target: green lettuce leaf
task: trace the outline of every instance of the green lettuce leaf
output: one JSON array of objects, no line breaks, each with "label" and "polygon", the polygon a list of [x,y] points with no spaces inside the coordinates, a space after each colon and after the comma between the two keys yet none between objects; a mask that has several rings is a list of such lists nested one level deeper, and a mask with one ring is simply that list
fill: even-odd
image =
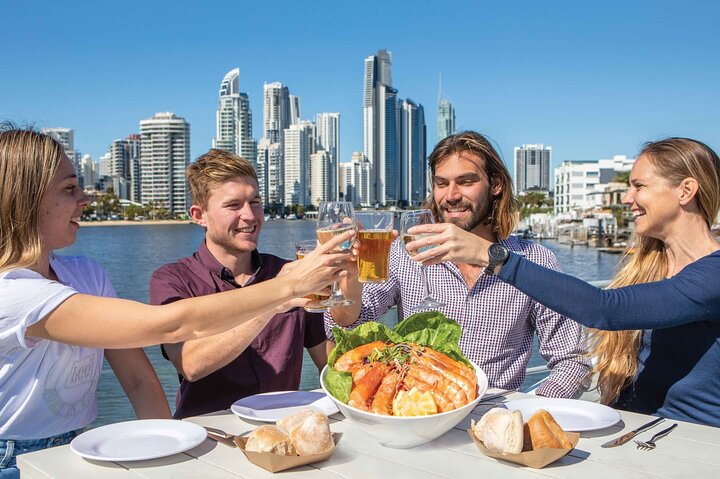
[{"label": "green lettuce leaf", "polygon": [[352,375],[348,372],[339,371],[333,368],[329,367],[325,377],[325,384],[326,388],[330,394],[347,405],[352,386]]},{"label": "green lettuce leaf", "polygon": [[454,359],[472,367],[472,366],[460,349],[458,344],[462,333],[460,325],[437,311],[429,311],[415,314],[405,319],[392,330],[402,337],[403,342],[411,342],[426,346],[443,353]]},{"label": "green lettuce leaf", "polygon": [[333,327],[333,334],[335,338],[336,345],[328,359],[328,365],[333,366],[339,357],[346,352],[351,350],[361,345],[376,341],[385,341],[400,342],[401,338],[385,325],[374,321],[370,321],[359,326],[352,330],[347,330],[337,327]]}]

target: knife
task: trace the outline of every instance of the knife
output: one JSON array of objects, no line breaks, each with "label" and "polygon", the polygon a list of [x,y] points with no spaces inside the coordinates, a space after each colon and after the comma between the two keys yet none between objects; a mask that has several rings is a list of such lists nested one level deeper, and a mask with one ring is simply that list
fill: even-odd
[{"label": "knife", "polygon": [[661,417],[660,417],[625,434],[621,436],[602,445],[601,447],[606,448],[619,446],[629,441],[633,438],[638,434],[650,429],[665,420]]}]

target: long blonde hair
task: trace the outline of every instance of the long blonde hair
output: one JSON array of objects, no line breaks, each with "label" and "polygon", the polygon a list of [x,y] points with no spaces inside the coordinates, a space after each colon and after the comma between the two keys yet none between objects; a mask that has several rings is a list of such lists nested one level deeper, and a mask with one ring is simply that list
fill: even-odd
[{"label": "long blonde hair", "polygon": [[11,124],[5,123],[0,126],[0,272],[12,269],[30,267],[39,261],[41,253],[41,239],[39,229],[39,217],[40,205],[55,175],[59,165],[65,154],[62,146],[48,135],[38,133],[29,129],[19,129]]},{"label": "long blonde hair", "polygon": [[[717,154],[704,143],[685,138],[670,138],[660,141],[646,143],[638,156],[645,156],[670,185],[675,186],[690,176],[698,181],[698,191],[695,197],[701,214],[709,229],[720,211],[720,161]],[[642,331],[636,330],[612,331],[592,330],[590,336],[590,355],[598,359],[594,372],[599,373],[598,384],[602,403],[609,404],[616,400],[624,388],[632,382],[637,373],[639,351],[642,339]],[[634,254],[625,253],[621,268],[608,288],[617,288],[635,284],[659,281],[668,275],[668,263],[665,245],[660,239],[634,234],[628,244],[634,248]]]},{"label": "long blonde hair", "polygon": [[[513,183],[510,175],[500,155],[487,138],[475,131],[464,131],[445,138],[437,144],[428,159],[430,169],[431,181],[433,180],[438,164],[449,155],[466,151],[472,152],[482,158],[485,166],[485,173],[492,185],[497,184],[501,186],[501,190],[499,194],[493,197],[493,203],[489,219],[491,230],[501,238],[505,239],[514,231],[519,219],[519,203],[513,194]],[[432,210],[437,221],[440,217],[439,208],[432,192],[422,205]]]}]

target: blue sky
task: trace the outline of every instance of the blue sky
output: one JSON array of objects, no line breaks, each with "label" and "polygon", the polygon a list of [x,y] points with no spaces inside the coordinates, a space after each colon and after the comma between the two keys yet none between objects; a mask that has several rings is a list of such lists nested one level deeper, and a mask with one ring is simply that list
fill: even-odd
[{"label": "blue sky", "polygon": [[174,112],[190,121],[193,159],[211,147],[219,85],[226,72],[239,66],[241,90],[250,94],[256,139],[262,135],[262,82],[281,81],[302,99],[302,117],[310,119],[323,110],[341,112],[341,161],[348,161],[352,151],[362,150],[362,87],[364,58],[384,47],[393,54],[393,82],[401,96],[424,104],[428,131],[428,154],[435,143],[438,76],[442,72],[444,94],[455,103],[458,127],[485,133],[498,144],[507,162],[511,163],[513,147],[525,143],[544,143],[553,147],[553,164],[568,160],[596,160],[618,154],[634,155],[643,142],[670,135],[695,137],[720,151],[720,1],[677,1],[419,1],[225,1],[21,2],[1,0],[0,30],[3,40],[0,68],[0,119],[46,127],[58,126],[74,128],[76,148],[98,160],[112,140],[138,131],[138,122],[161,110]]}]

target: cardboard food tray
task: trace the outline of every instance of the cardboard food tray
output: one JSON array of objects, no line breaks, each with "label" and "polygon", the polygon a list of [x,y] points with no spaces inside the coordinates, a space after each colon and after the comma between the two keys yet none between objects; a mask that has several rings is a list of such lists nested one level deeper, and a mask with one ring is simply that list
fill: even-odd
[{"label": "cardboard food tray", "polygon": [[554,462],[566,455],[579,443],[580,433],[574,432],[566,432],[568,438],[571,442],[573,447],[569,449],[565,449],[547,448],[523,452],[519,454],[504,454],[488,450],[482,442],[475,435],[471,429],[467,431],[480,451],[487,456],[511,462],[538,469]]},{"label": "cardboard food tray", "polygon": [[236,444],[250,462],[271,472],[277,472],[310,464],[323,461],[329,459],[334,452],[342,436],[342,433],[333,433],[334,446],[330,449],[320,454],[300,456],[284,456],[272,453],[262,453],[250,451],[246,451],[245,447],[247,439],[246,437],[239,437],[234,440]]}]

